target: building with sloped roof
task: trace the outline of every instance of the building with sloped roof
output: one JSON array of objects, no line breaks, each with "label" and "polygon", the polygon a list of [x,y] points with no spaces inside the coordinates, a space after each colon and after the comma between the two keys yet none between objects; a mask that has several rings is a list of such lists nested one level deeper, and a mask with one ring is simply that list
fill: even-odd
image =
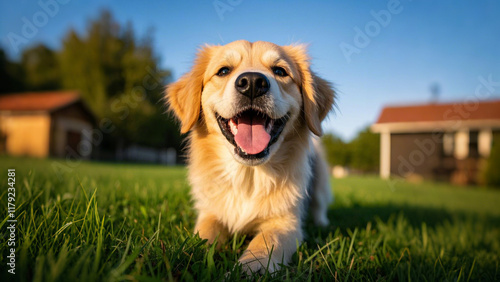
[{"label": "building with sloped roof", "polygon": [[480,101],[476,99],[457,103],[438,103],[404,106],[390,106],[384,107],[376,123],[371,126],[372,131],[380,134],[380,177],[385,178],[392,176],[406,177],[415,176],[427,179],[445,180],[460,184],[468,184],[477,183],[486,161],[490,154],[493,141],[500,138],[500,100],[492,101]]},{"label": "building with sloped roof", "polygon": [[48,157],[89,158],[92,152],[91,135],[96,119],[90,110],[83,102],[78,92],[72,91],[52,91],[50,92],[37,92],[4,94],[0,96],[0,153],[19,156]]}]

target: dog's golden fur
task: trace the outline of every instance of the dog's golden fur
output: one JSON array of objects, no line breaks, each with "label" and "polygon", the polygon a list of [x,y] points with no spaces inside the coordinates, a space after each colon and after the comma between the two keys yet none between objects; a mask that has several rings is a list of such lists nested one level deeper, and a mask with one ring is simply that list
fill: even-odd
[{"label": "dog's golden fur", "polygon": [[[268,267],[270,271],[276,270],[280,263],[287,263],[296,249],[296,243],[304,240],[301,226],[308,198],[315,223],[319,225],[328,225],[326,212],[331,196],[327,166],[322,156],[319,139],[312,135],[322,135],[321,122],[332,108],[334,95],[331,85],[311,72],[309,60],[304,45],[279,46],[266,42],[236,41],[223,46],[205,46],[199,52],[193,68],[176,82],[168,86],[166,97],[170,108],[181,122],[181,132],[189,134],[188,146],[189,168],[189,180],[192,187],[192,194],[198,215],[195,232],[212,243],[217,238],[221,243],[235,232],[249,234],[253,239],[239,260],[248,272],[261,271]],[[259,160],[247,159],[236,154],[234,146],[223,135],[216,116],[232,117],[247,103],[254,103],[241,95],[233,88],[237,76],[248,71],[257,72],[269,79],[270,89],[262,103],[262,107],[271,120],[286,114],[289,118],[276,142],[268,145],[268,154]],[[286,76],[276,75],[272,71],[277,65],[286,72]],[[219,75],[221,67],[229,67],[229,74]]]}]

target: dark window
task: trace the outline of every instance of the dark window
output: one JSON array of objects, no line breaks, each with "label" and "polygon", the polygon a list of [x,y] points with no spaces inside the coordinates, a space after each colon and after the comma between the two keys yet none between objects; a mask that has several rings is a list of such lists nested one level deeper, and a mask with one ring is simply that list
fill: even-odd
[{"label": "dark window", "polygon": [[469,136],[469,157],[473,158],[477,158],[479,157],[478,148],[478,131],[470,131]]}]

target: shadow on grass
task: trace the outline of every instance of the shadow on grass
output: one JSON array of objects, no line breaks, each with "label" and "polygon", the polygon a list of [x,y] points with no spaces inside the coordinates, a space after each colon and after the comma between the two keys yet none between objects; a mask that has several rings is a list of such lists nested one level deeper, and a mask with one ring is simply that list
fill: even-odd
[{"label": "shadow on grass", "polygon": [[377,217],[384,222],[387,222],[391,216],[403,215],[413,227],[421,227],[424,222],[429,227],[434,227],[442,224],[446,222],[450,222],[474,219],[478,219],[489,225],[496,226],[500,226],[500,217],[496,216],[459,211],[450,211],[440,208],[409,206],[396,205],[388,204],[390,205],[372,206],[359,206],[355,205],[351,207],[338,207],[330,208],[328,212],[328,217],[334,228],[348,229],[361,228],[365,228],[369,222],[375,223]]},{"label": "shadow on grass", "polygon": [[[381,278],[398,281],[412,280],[423,281],[460,280],[460,276],[479,281],[499,281],[498,246],[498,236],[500,221],[500,216],[471,211],[451,210],[440,208],[389,204],[376,206],[361,206],[355,204],[349,207],[341,206],[328,209],[328,217],[331,223],[327,228],[319,228],[315,227],[310,216],[305,225],[307,236],[305,240],[308,246],[322,246],[327,243],[324,239],[329,237],[329,232],[341,240],[348,237],[352,238],[356,228],[359,234],[356,238],[355,252],[360,257],[376,257],[376,262],[356,260],[357,265],[353,271],[352,277],[359,277],[354,280],[377,280]],[[342,257],[343,246],[331,247],[335,252],[333,256],[335,261],[345,260],[343,266],[336,268],[343,277],[349,277],[348,268],[350,257]],[[371,231],[363,233],[371,222]],[[327,272],[324,267],[319,271]],[[373,245],[373,251],[367,252]]]}]

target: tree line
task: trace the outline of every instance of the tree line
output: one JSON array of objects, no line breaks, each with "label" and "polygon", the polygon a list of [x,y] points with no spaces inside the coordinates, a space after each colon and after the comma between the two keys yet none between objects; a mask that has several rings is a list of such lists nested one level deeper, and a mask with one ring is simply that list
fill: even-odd
[{"label": "tree line", "polygon": [[331,167],[338,165],[345,167],[364,173],[375,173],[379,171],[380,149],[380,135],[374,133],[367,127],[358,133],[358,134],[354,139],[349,142],[346,142],[340,138],[331,133],[325,134],[322,138],[328,163]]},{"label": "tree line", "polygon": [[131,24],[121,25],[115,20],[109,11],[102,11],[99,16],[88,23],[85,32],[79,33],[71,28],[63,38],[60,49],[55,50],[43,44],[33,46],[24,50],[18,61],[10,60],[4,50],[0,50],[0,75],[2,79],[0,86],[0,93],[8,93],[28,91],[61,90],[68,89],[80,91],[84,101],[96,116],[98,121],[104,118],[110,119],[117,128],[113,133],[105,137],[105,141],[102,145],[112,151],[118,144],[122,145],[137,144],[154,147],[173,147],[179,150],[181,143],[181,137],[176,123],[170,115],[165,114],[166,108],[163,98],[163,91],[171,76],[171,71],[159,68],[160,59],[153,47],[153,38],[151,30],[141,37],[136,35]]}]

